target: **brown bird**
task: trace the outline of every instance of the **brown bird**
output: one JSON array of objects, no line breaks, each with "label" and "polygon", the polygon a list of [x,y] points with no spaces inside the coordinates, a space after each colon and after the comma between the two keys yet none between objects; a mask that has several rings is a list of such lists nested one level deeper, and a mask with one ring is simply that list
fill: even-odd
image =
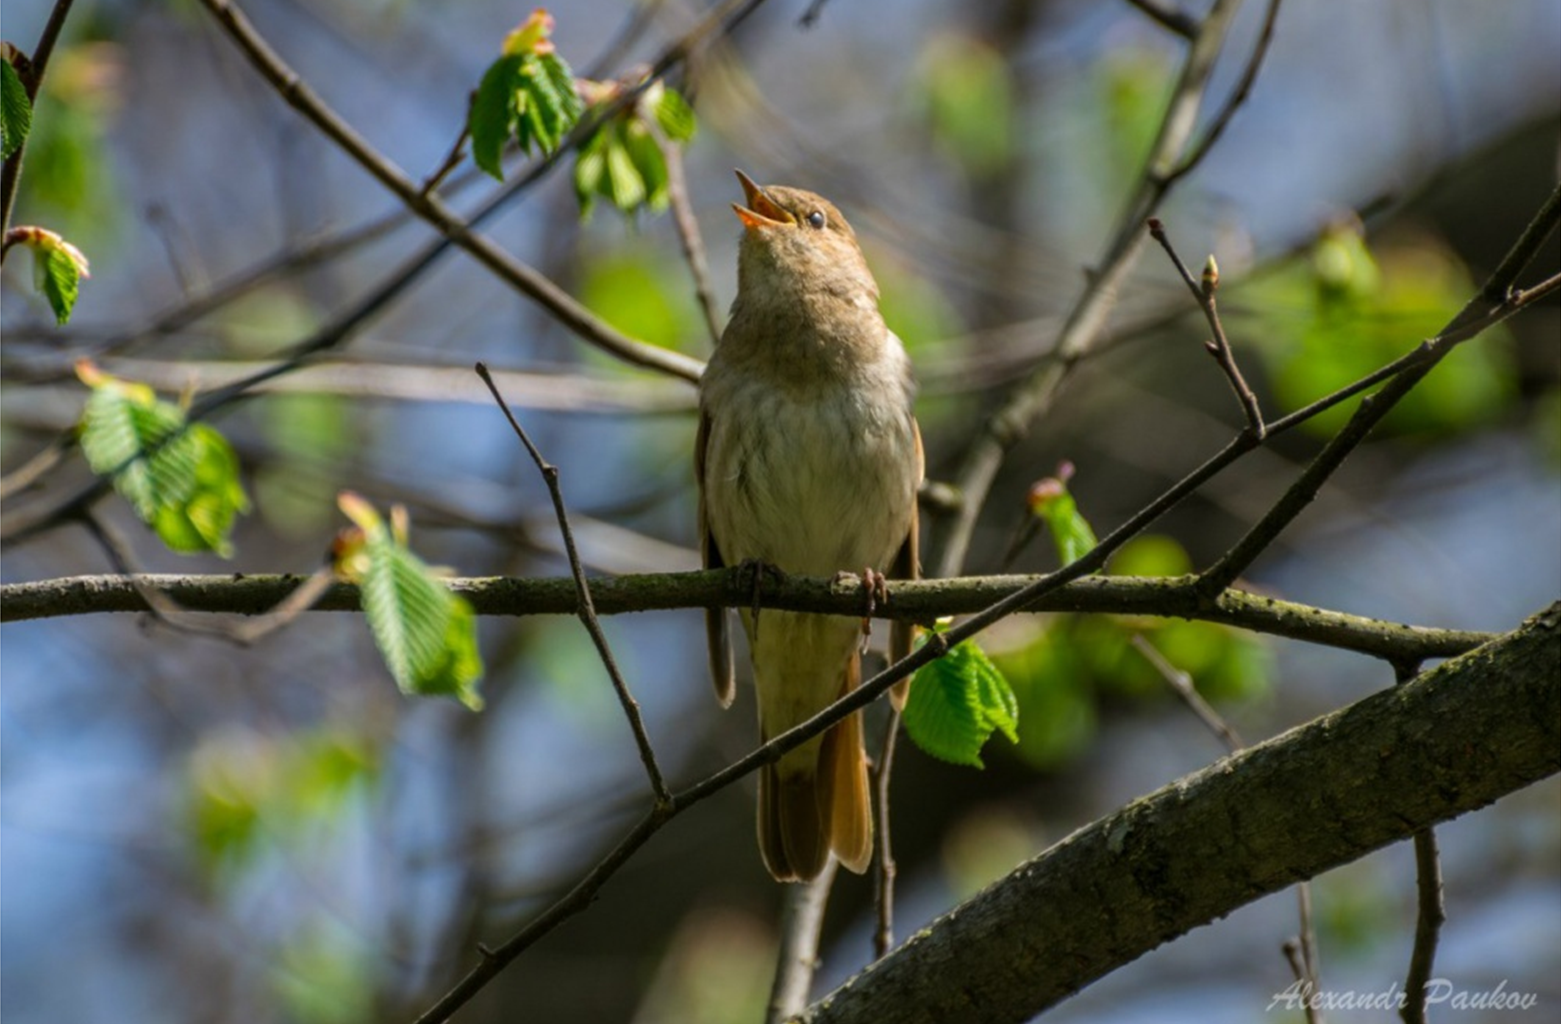
[{"label": "brown bird", "polygon": [[[850,227],[835,206],[811,192],[780,186],[760,187],[739,170],[746,203],[732,205],[744,227],[739,250],[738,289],[728,324],[700,382],[701,419],[696,444],[700,534],[704,563],[709,568],[745,563],[813,577],[860,571],[871,592],[883,589],[882,574],[909,579],[917,575],[917,490],[923,474],[922,445],[912,410],[914,389],[908,357],[878,311],[879,290]],[[777,880],[811,880],[823,869],[831,852],[849,869],[862,873],[872,857],[872,823],[860,711],[761,770],[757,836],[766,867]],[[739,613],[751,650],[762,738],[767,740],[808,719],[860,683],[860,622],[854,618],[769,610],[760,616],[746,609]],[[734,698],[733,670],[724,609],[707,612],[711,671],[723,706]],[[889,645],[894,658],[909,652],[911,626],[895,624]]]}]

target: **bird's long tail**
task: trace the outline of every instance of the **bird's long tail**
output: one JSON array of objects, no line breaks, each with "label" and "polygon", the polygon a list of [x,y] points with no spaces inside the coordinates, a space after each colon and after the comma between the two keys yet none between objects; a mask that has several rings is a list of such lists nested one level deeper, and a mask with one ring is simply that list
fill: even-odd
[{"label": "bird's long tail", "polygon": [[[760,848],[768,870],[779,881],[809,881],[822,872],[831,850],[843,865],[858,874],[865,871],[871,859],[873,831],[861,711],[853,713],[801,749],[816,748],[815,763],[798,771],[793,763],[783,772],[776,762],[765,766],[760,773],[758,831]],[[860,657],[853,653],[844,672],[837,698],[855,688],[860,682]]]}]

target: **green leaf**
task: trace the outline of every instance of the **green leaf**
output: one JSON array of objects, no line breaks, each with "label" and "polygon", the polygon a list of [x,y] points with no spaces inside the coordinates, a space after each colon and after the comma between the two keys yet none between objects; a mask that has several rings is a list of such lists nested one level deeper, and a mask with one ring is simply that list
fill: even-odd
[{"label": "green leaf", "polygon": [[1086,554],[1096,546],[1097,540],[1088,522],[1079,512],[1074,499],[1067,489],[1067,482],[1073,475],[1073,465],[1065,462],[1059,468],[1056,476],[1045,478],[1031,487],[1027,500],[1031,512],[1045,523],[1054,541],[1060,564],[1067,565]]},{"label": "green leaf", "polygon": [[573,173],[573,184],[583,220],[588,218],[594,204],[595,196],[603,190],[606,170],[605,151],[607,131],[599,130],[580,147]]},{"label": "green leaf", "polygon": [[518,113],[518,75],[526,58],[522,56],[503,56],[489,66],[480,83],[469,112],[468,129],[471,136],[473,158],[478,167],[499,180],[503,179],[501,160],[503,147],[512,134]]},{"label": "green leaf", "polygon": [[32,116],[32,106],[20,77],[9,61],[0,61],[0,159],[8,159],[21,148],[31,130]]},{"label": "green leaf", "polygon": [[476,615],[465,600],[453,594],[433,574],[430,568],[380,523],[365,542],[366,565],[361,580],[363,607],[375,640],[398,686],[407,694],[454,697],[473,710],[480,710],[484,702],[476,690],[484,669],[476,645]]},{"label": "green leaf", "polygon": [[627,149],[621,132],[614,130],[604,144],[604,154],[606,165],[605,187],[607,196],[620,211],[631,212],[646,200],[646,185]]},{"label": "green leaf", "polygon": [[569,66],[553,51],[540,52],[507,52],[487,68],[474,97],[468,119],[474,163],[484,171],[501,181],[503,176],[501,158],[505,143],[513,137],[523,152],[530,154],[534,145],[545,154],[555,151],[584,111]]},{"label": "green leaf", "polygon": [[97,475],[114,474],[114,486],[171,550],[185,553],[211,551],[228,558],[232,555],[230,532],[237,515],[249,511],[249,502],[239,478],[239,462],[230,444],[216,429],[204,424],[187,424],[183,409],[158,399],[148,387],[123,382],[89,369],[81,375],[94,388],[80,422],[80,441],[89,465]]},{"label": "green leaf", "polygon": [[57,324],[65,325],[69,320],[78,296],[81,273],[77,264],[69,255],[57,248],[39,256],[36,264],[40,269],[38,285],[49,303],[56,317]]},{"label": "green leaf", "polygon": [[928,754],[953,763],[983,767],[979,752],[994,731],[1000,731],[1012,742],[1017,743],[1018,704],[1009,683],[981,648],[968,639],[916,673],[904,711],[904,726],[915,743]]},{"label": "green leaf", "polygon": [[933,139],[972,176],[990,175],[1000,170],[1011,158],[1014,147],[1012,127],[1015,103],[1012,71],[1002,54],[992,45],[972,37],[950,34],[936,35],[921,57],[920,89]]},{"label": "green leaf", "polygon": [[624,149],[643,184],[644,192],[643,204],[656,213],[665,210],[669,203],[669,174],[664,154],[659,143],[645,123],[636,119],[625,123],[621,129]]},{"label": "green leaf", "polygon": [[682,143],[691,140],[697,132],[697,120],[693,109],[680,93],[670,87],[663,86],[660,94],[654,101],[654,117],[661,130],[670,141]]}]

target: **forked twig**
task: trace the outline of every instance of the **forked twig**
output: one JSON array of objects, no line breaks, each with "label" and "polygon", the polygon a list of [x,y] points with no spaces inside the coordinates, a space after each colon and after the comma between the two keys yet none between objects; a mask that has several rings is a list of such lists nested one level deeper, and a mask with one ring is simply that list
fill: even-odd
[{"label": "forked twig", "polygon": [[639,707],[620,672],[594,608],[589,587],[575,543],[560,485],[558,468],[545,460],[504,400],[484,363],[478,362],[474,369],[491,391],[496,402],[541,474],[551,497],[578,596],[577,614],[590,636],[609,675],[632,731],[658,807],[670,807],[672,798],[656,759]]}]

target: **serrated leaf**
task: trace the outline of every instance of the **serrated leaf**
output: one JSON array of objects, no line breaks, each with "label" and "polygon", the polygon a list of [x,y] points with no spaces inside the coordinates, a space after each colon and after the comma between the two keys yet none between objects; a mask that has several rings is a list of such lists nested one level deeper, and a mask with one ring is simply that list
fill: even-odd
[{"label": "serrated leaf", "polygon": [[469,112],[468,129],[472,139],[473,160],[479,168],[501,181],[503,176],[501,159],[504,145],[513,137],[523,152],[530,153],[534,145],[545,154],[555,151],[584,110],[569,67],[555,52],[518,52],[508,49],[483,75]]},{"label": "serrated leaf", "polygon": [[657,213],[664,210],[669,203],[669,175],[664,153],[648,126],[637,120],[632,120],[622,126],[621,134],[626,152],[643,185],[644,193],[643,203]]},{"label": "serrated leaf", "polygon": [[661,130],[669,140],[676,142],[687,142],[693,138],[697,130],[697,120],[693,109],[680,93],[669,87],[664,87],[654,104],[654,115]]},{"label": "serrated leaf", "polygon": [[645,183],[628,152],[621,132],[613,131],[606,138],[603,149],[606,171],[603,184],[607,196],[620,211],[631,212],[644,202],[646,197]]},{"label": "serrated leaf", "polygon": [[904,711],[903,721],[908,735],[923,751],[942,760],[981,768],[980,750],[994,731],[1002,731],[1012,742],[1017,742],[1018,705],[1014,693],[1000,671],[973,641],[965,641],[917,672]]},{"label": "serrated leaf", "polygon": [[100,475],[114,474],[114,486],[171,551],[186,552],[212,551],[224,557],[231,556],[230,532],[237,516],[249,510],[249,502],[239,478],[239,462],[230,444],[220,432],[206,424],[187,424],[183,409],[159,399],[147,388],[100,375],[84,410],[80,426],[80,442],[90,468]]},{"label": "serrated leaf", "polygon": [[476,647],[475,615],[469,604],[446,588],[414,553],[394,540],[383,527],[368,539],[366,568],[360,585],[364,611],[378,647],[399,687],[407,694],[454,697],[473,710],[480,710],[483,702],[476,688],[482,674],[482,662]]},{"label": "serrated leaf", "polygon": [[606,131],[598,131],[579,150],[572,177],[576,197],[580,207],[582,220],[588,218],[594,205],[595,197],[603,189],[606,167],[604,150]]},{"label": "serrated leaf", "polygon": [[584,103],[577,89],[572,69],[556,52],[538,54],[536,63],[558,96],[559,111],[565,123],[566,131],[576,123],[584,113]]},{"label": "serrated leaf", "polygon": [[511,136],[517,115],[517,78],[525,57],[512,55],[501,57],[492,64],[483,75],[469,112],[468,129],[472,139],[473,160],[479,168],[499,180],[503,178],[501,158],[504,145]]},{"label": "serrated leaf", "polygon": [[20,77],[9,61],[0,61],[0,159],[9,159],[24,144],[31,129],[32,119],[32,106]]}]

